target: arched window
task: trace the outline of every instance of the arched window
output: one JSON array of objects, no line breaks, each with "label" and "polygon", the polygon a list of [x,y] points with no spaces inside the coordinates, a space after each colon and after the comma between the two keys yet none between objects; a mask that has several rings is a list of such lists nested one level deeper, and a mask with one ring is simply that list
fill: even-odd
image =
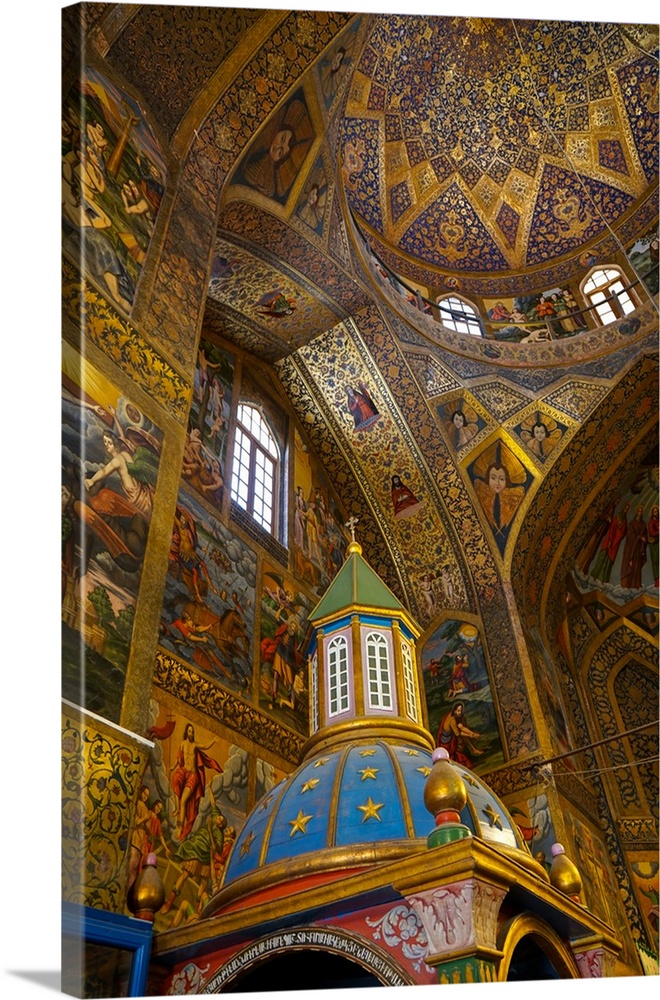
[{"label": "arched window", "polygon": [[437,301],[438,305],[440,321],[445,327],[462,333],[466,333],[477,336],[483,336],[483,332],[480,319],[474,307],[466,301],[455,296],[450,296]]},{"label": "arched window", "polygon": [[332,639],[327,645],[328,667],[328,712],[330,717],[337,715],[348,710],[349,706],[349,691],[347,641],[344,636],[339,636]]},{"label": "arched window", "polygon": [[401,648],[403,668],[404,687],[406,711],[407,716],[414,722],[419,722],[419,718],[415,685],[413,660],[411,648],[407,643],[402,643]]},{"label": "arched window", "polygon": [[602,324],[606,325],[635,310],[636,305],[624,287],[624,277],[618,268],[610,267],[593,271],[582,285],[581,290],[586,299],[595,309]]},{"label": "arched window", "polygon": [[377,709],[392,709],[392,689],[388,645],[383,635],[372,631],[366,638],[367,667],[368,681],[369,707]]},{"label": "arched window", "polygon": [[246,511],[267,531],[274,535],[276,523],[277,495],[279,487],[279,448],[271,431],[261,413],[255,406],[240,404],[238,408],[234,444],[230,492],[233,500]]}]

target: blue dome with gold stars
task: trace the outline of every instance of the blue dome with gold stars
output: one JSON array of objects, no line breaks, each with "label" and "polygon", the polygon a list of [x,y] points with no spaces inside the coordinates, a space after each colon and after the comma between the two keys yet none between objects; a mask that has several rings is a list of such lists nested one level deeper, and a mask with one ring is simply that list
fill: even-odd
[{"label": "blue dome with gold stars", "polygon": [[[257,803],[235,843],[226,868],[223,889],[240,882],[248,893],[258,882],[259,886],[320,872],[361,867],[393,860],[427,848],[427,837],[434,827],[434,819],[424,804],[424,787],[433,763],[430,751],[388,739],[350,745],[312,756]],[[459,764],[452,764],[465,781],[469,797],[459,819],[474,835],[497,846],[531,858],[520,833],[503,804],[478,776]]]}]

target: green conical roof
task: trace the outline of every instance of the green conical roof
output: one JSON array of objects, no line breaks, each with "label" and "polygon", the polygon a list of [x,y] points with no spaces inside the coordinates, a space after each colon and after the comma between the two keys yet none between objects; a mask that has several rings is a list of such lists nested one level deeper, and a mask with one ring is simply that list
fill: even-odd
[{"label": "green conical roof", "polygon": [[333,616],[355,605],[371,608],[399,612],[408,615],[404,607],[363,558],[359,544],[355,542],[349,546],[347,559],[310,615],[309,620],[313,622]]}]

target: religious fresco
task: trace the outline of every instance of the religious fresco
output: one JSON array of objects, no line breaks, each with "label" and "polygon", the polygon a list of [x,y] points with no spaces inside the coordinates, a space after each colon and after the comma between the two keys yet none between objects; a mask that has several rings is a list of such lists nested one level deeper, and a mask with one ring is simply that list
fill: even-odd
[{"label": "religious fresco", "polygon": [[182,478],[211,505],[221,510],[225,491],[227,436],[235,362],[235,356],[202,338],[199,346],[192,401],[182,462]]},{"label": "religious fresco", "polygon": [[652,295],[658,294],[659,284],[659,241],[658,228],[654,227],[638,239],[628,251],[628,258],[635,271],[641,278],[648,292]]},{"label": "religious fresco", "polygon": [[154,744],[137,798],[128,865],[136,872],[141,858],[155,852],[166,892],[165,903],[156,915],[155,930],[160,931],[197,921],[204,906],[219,887],[231,846],[242,828],[248,811],[248,775],[250,760],[247,750],[219,736],[179,711],[152,699],[150,703],[150,723],[147,735]]},{"label": "religious fresco", "polygon": [[520,422],[513,427],[514,432],[518,435],[527,450],[539,464],[543,465],[562,442],[569,429],[568,425],[559,421],[550,413],[542,408],[532,411]]},{"label": "religious fresco", "polygon": [[532,480],[531,474],[503,441],[497,440],[486,448],[468,468],[470,478],[497,545],[499,552],[503,556],[514,519]]},{"label": "religious fresco", "polygon": [[437,406],[437,412],[442,421],[452,446],[456,451],[460,451],[464,448],[487,426],[485,420],[467,400],[461,399]]},{"label": "religious fresco", "polygon": [[162,646],[192,664],[196,670],[224,686],[249,698],[252,691],[252,657],[255,617],[256,554],[196,501],[181,489],[176,507],[160,625],[159,641]]},{"label": "religious fresco", "polygon": [[611,926],[617,930],[623,945],[622,953],[619,957],[621,961],[632,963],[633,944],[628,930],[629,926],[624,907],[621,891],[614,874],[602,841],[594,835],[590,827],[579,820],[569,808],[562,808],[562,816],[566,825],[571,851],[570,858],[577,865],[582,881],[582,895],[587,906],[598,916]]},{"label": "religious fresco", "polygon": [[167,173],[162,151],[141,107],[131,96],[90,65],[67,94],[62,117],[62,192],[63,249],[95,280],[116,306],[129,313],[135,296],[136,287],[147,253],[165,188]]},{"label": "religious fresco", "polygon": [[309,735],[309,697],[307,664],[305,650],[309,636],[308,617],[315,603],[299,591],[293,579],[265,562],[262,573],[260,644],[260,661],[261,665],[259,699],[260,705],[279,721],[305,736]]},{"label": "religious fresco", "polygon": [[62,357],[62,665],[63,697],[115,722],[119,719],[144,556],[146,551],[163,434],[131,400],[123,395],[112,383],[64,342]]},{"label": "religious fresco", "polygon": [[489,321],[487,335],[497,340],[524,343],[566,338],[587,329],[588,325],[584,315],[577,312],[581,307],[568,287],[555,287],[535,294],[484,300],[484,307]]},{"label": "religious fresco", "polygon": [[301,197],[296,208],[296,216],[318,236],[322,236],[325,216],[329,198],[328,182],[322,158],[320,156],[307,177]]},{"label": "religious fresco", "polygon": [[660,867],[657,852],[629,852],[628,859],[632,876],[632,882],[640,909],[649,931],[650,940],[655,941],[657,953],[659,930],[659,871]]},{"label": "religious fresco", "polygon": [[326,475],[317,461],[313,459],[296,428],[294,440],[294,520],[292,545],[295,571],[298,578],[319,597],[323,594],[343,563],[347,544],[347,537],[344,530],[345,517],[338,506]]},{"label": "religious fresco", "polygon": [[557,842],[557,838],[550,811],[547,796],[543,791],[526,798],[507,803],[507,807],[510,813],[531,853],[548,872],[552,861],[551,849],[553,844]]},{"label": "religious fresco", "polygon": [[641,591],[658,596],[658,546],[659,524],[658,489],[658,466],[654,465],[642,468],[625,483],[606,509],[601,510],[592,534],[573,566],[573,576],[581,592],[600,590],[618,604],[626,603]]},{"label": "religious fresco", "polygon": [[272,118],[257,135],[234,172],[231,183],[244,186],[281,205],[285,205],[301,168],[316,138],[316,134],[304,89],[300,88],[283,103]]},{"label": "religious fresco", "polygon": [[494,702],[480,631],[477,626],[467,621],[451,619],[444,622],[425,642],[421,654],[421,661],[430,730],[435,738],[437,746],[443,746],[449,751],[450,758],[479,773],[489,770],[503,762],[503,753]]},{"label": "religious fresco", "polygon": [[361,23],[361,18],[357,18],[344,33],[340,35],[325,52],[316,67],[316,76],[326,110],[330,109],[343,83],[352,71],[354,53],[358,30]]}]

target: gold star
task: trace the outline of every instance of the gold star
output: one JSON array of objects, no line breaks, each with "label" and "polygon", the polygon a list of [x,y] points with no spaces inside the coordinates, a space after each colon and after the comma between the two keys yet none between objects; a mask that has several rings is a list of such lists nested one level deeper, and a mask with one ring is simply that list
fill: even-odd
[{"label": "gold star", "polygon": [[251,830],[242,845],[240,855],[242,857],[249,854],[252,844],[256,838],[254,832]]},{"label": "gold star", "polygon": [[428,777],[432,769],[428,766],[423,766],[416,769],[419,772],[425,777]]},{"label": "gold star", "polygon": [[260,807],[260,811],[265,811],[268,807],[269,806],[271,801],[272,801],[272,795],[268,795],[264,800],[261,805]]},{"label": "gold star", "polygon": [[301,794],[302,794],[310,790],[314,789],[319,782],[320,779],[311,779],[302,786],[301,790]]},{"label": "gold star", "polygon": [[417,750],[410,748],[406,748],[405,753],[409,756],[414,757],[419,756],[419,752]]},{"label": "gold star", "polygon": [[478,787],[478,782],[470,775],[463,772],[462,775],[463,779],[469,784],[474,787]]},{"label": "gold star", "polygon": [[315,768],[323,766],[328,762],[329,758],[323,758],[315,762],[314,766]]},{"label": "gold star", "polygon": [[491,828],[496,825],[501,829],[503,829],[499,814],[495,812],[491,804],[489,803],[488,807],[481,811],[487,816],[490,821]]},{"label": "gold star", "polygon": [[293,836],[296,832],[300,832],[306,835],[306,825],[312,817],[312,815],[305,816],[301,810],[295,820],[288,821],[292,827],[290,836]]},{"label": "gold star", "polygon": [[360,756],[365,757],[374,755],[376,751],[375,749],[365,749],[360,752]]},{"label": "gold star", "polygon": [[379,769],[368,767],[357,772],[362,775],[361,781],[370,778],[376,780],[376,774],[379,773]]},{"label": "gold star", "polygon": [[369,796],[365,805],[359,805],[358,807],[363,813],[363,823],[367,821],[370,818],[374,818],[381,822],[381,818],[377,812],[383,807],[384,803],[377,804],[373,802],[371,796]]}]

